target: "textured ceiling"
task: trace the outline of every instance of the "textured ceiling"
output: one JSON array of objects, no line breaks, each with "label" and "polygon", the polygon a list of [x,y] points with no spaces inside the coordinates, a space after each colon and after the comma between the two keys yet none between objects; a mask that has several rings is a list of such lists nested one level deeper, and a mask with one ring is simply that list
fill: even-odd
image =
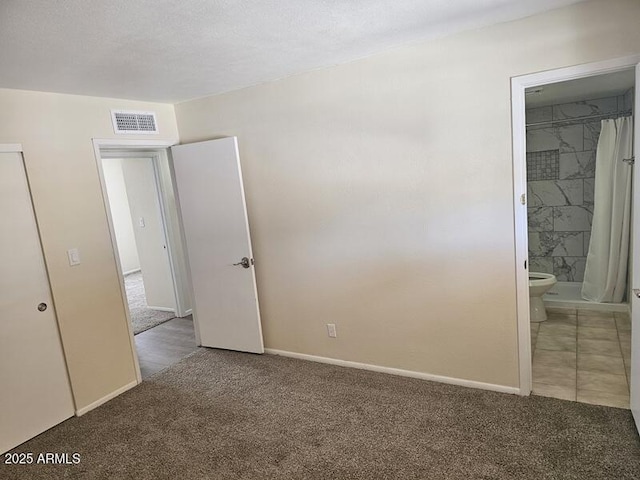
[{"label": "textured ceiling", "polygon": [[297,73],[350,61],[399,45],[510,20],[574,3],[578,0],[155,0],[0,0],[0,87],[157,101],[171,103],[232,90],[277,79]]}]

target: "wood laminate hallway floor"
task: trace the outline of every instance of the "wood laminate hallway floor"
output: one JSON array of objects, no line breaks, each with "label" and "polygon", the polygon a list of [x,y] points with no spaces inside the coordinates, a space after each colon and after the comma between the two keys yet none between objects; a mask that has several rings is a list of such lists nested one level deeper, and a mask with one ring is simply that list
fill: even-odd
[{"label": "wood laminate hallway floor", "polygon": [[139,360],[142,378],[146,379],[156,373],[174,364],[199,349],[196,344],[193,320],[191,315],[183,318],[175,318],[134,336]]}]

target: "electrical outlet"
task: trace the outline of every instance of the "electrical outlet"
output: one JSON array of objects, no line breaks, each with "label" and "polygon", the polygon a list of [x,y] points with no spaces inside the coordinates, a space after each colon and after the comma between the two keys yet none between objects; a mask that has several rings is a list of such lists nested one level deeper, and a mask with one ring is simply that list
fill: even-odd
[{"label": "electrical outlet", "polygon": [[336,325],[334,324],[327,324],[327,328],[328,336],[332,338],[336,338],[337,336]]}]

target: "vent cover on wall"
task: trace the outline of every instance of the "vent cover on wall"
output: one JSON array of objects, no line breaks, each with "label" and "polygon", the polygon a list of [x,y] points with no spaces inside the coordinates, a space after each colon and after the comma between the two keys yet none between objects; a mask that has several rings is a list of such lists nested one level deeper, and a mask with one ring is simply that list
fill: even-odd
[{"label": "vent cover on wall", "polygon": [[156,117],[154,112],[132,111],[112,110],[111,112],[114,131],[117,134],[159,134],[157,126]]}]

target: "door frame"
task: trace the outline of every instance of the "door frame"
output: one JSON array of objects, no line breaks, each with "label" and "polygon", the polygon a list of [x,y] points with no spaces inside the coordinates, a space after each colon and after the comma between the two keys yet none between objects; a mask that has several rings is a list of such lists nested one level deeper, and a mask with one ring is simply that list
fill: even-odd
[{"label": "door frame", "polygon": [[0,143],[0,153],[18,153],[23,154],[23,149],[22,144],[6,144]]},{"label": "door frame", "polygon": [[[525,89],[555,83],[616,72],[633,68],[640,62],[640,55],[632,55],[598,62],[550,70],[511,78],[513,185],[515,260],[516,295],[518,339],[519,381],[520,395],[530,395],[532,388],[532,370],[529,299],[528,262],[527,198],[526,169],[526,131],[525,108]],[[634,242],[632,237],[631,241],[632,249]],[[639,83],[636,77],[636,86]]]},{"label": "door frame", "polygon": [[[111,241],[120,287],[121,295],[124,303],[126,320],[137,383],[141,383],[142,379],[133,330],[127,299],[123,272],[119,260],[119,253],[113,224],[113,220],[108,198],[102,164],[103,155],[105,151],[118,151],[131,153],[140,152],[149,155],[149,151],[167,150],[172,146],[178,144],[178,141],[156,140],[92,139],[95,159],[99,177],[103,200]],[[174,291],[176,298],[176,310],[178,310],[178,296],[175,272],[172,258],[170,254],[169,261],[173,277]],[[165,220],[162,197],[160,202],[164,224]],[[156,172],[156,164],[154,160],[154,175]],[[172,249],[168,243],[168,250]],[[171,239],[166,238],[167,242]]]}]

